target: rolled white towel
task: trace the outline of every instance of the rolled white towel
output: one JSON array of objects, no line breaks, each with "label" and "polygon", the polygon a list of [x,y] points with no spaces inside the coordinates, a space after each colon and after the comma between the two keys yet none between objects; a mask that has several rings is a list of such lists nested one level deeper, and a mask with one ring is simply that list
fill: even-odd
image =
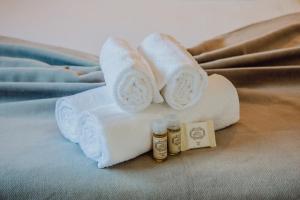
[{"label": "rolled white towel", "polygon": [[78,143],[79,141],[79,133],[77,129],[78,119],[82,113],[82,112],[87,110],[94,109],[99,106],[108,104],[112,102],[111,98],[108,94],[107,87],[100,87],[93,89],[77,94],[61,98],[56,101],[55,114],[57,124],[63,136],[73,142]]},{"label": "rolled white towel", "polygon": [[[116,106],[112,105],[95,109],[84,113],[79,120],[79,128],[81,137],[79,144],[86,156],[98,162],[98,168],[104,168],[134,158],[141,154],[145,153],[151,149],[151,134],[150,125],[152,120],[167,114],[174,113],[174,110],[165,104],[153,104],[143,112],[135,114],[128,113],[121,110]],[[207,120],[212,119],[216,130],[223,128],[232,124],[239,120],[239,101],[237,91],[230,81],[219,75],[213,75],[209,77],[208,89],[205,92],[200,102],[186,110],[175,112],[183,122],[189,122]]]},{"label": "rolled white towel", "polygon": [[157,85],[160,90],[162,89],[162,93],[167,103],[173,108],[177,110],[181,110],[191,106],[198,102],[207,86],[207,73],[200,67],[196,61],[179,42],[172,37],[168,35],[157,33],[153,33],[144,39],[138,48],[149,63],[155,76],[157,81]]},{"label": "rolled white towel", "polygon": [[108,87],[111,92],[112,96],[121,109],[131,112],[135,112],[143,110],[149,106],[151,102],[160,103],[164,101],[158,90],[154,76],[149,65],[136,49],[132,48],[126,41],[118,38],[111,37],[106,40],[100,52],[100,64],[103,71],[105,80]]}]

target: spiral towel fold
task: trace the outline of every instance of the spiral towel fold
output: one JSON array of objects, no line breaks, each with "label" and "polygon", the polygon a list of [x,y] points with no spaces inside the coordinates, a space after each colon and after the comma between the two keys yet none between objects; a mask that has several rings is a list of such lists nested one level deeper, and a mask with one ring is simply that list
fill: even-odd
[{"label": "spiral towel fold", "polygon": [[92,89],[81,93],[66,97],[61,98],[57,100],[56,104],[55,113],[57,124],[63,136],[73,142],[78,143],[79,141],[79,133],[77,129],[79,115],[83,113],[82,112],[87,110],[94,109],[101,105],[106,105],[112,102],[111,98],[108,94],[107,87],[100,87],[98,88]]},{"label": "spiral towel fold", "polygon": [[[134,158],[141,154],[145,153],[151,149],[151,137],[150,124],[153,119],[169,113],[174,112],[170,107],[165,104],[153,104],[143,112],[135,114],[124,112],[114,105],[110,105],[86,112],[80,117],[79,122],[80,140],[79,144],[86,156],[98,162],[98,168],[104,168]],[[237,91],[230,81],[224,77],[219,75],[211,75],[208,81],[208,88],[203,95],[203,99],[195,105],[183,111],[176,111],[175,112],[183,122],[188,121],[198,121],[212,119],[216,130],[231,125],[239,120],[239,101]]]},{"label": "spiral towel fold", "polygon": [[161,91],[163,88],[162,93],[167,103],[173,108],[177,110],[181,110],[191,106],[197,103],[207,86],[207,74],[198,64],[195,60],[186,50],[181,44],[172,37],[168,35],[156,33],[153,33],[144,39],[144,40],[140,45],[138,49],[143,55],[149,63],[156,78],[158,87]]},{"label": "spiral towel fold", "polygon": [[106,83],[114,99],[121,109],[131,112],[135,112],[143,110],[149,106],[151,102],[160,103],[164,101],[158,90],[154,76],[149,65],[136,49],[132,48],[126,41],[118,38],[110,37],[104,44],[100,53],[100,64],[103,71]]}]

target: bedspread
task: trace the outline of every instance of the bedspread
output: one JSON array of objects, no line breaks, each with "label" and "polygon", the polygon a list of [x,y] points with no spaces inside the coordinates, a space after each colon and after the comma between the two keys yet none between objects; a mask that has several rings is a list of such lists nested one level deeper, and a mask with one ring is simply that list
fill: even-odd
[{"label": "bedspread", "polygon": [[195,57],[199,63],[209,74],[219,73],[231,80],[238,89],[241,106],[241,120],[235,125],[216,132],[217,148],[200,149],[183,152],[180,156],[170,157],[167,162],[158,164],[152,160],[150,152],[135,159],[107,169],[98,169],[95,163],[84,156],[76,144],[70,143],[61,136],[55,122],[54,113],[54,105],[56,98],[104,85],[103,75],[96,56],[0,36],[0,199],[202,199],[300,199],[300,17],[300,12],[251,25],[203,42],[189,50]]}]

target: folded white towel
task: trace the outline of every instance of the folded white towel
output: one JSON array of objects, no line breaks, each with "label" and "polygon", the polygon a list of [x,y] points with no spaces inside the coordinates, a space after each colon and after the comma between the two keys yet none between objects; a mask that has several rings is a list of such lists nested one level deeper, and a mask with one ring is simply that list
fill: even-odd
[{"label": "folded white towel", "polygon": [[86,112],[79,118],[79,128],[81,137],[79,144],[86,156],[98,162],[98,168],[104,168],[134,158],[141,154],[145,153],[151,149],[151,134],[150,125],[152,120],[167,114],[174,113],[178,115],[182,122],[191,122],[212,119],[216,130],[231,125],[239,120],[239,101],[237,91],[230,81],[219,75],[213,75],[209,77],[208,87],[199,103],[183,111],[175,111],[165,104],[153,104],[143,112],[134,114],[125,112],[114,105],[98,108],[94,110]]},{"label": "folded white towel", "polygon": [[132,48],[126,41],[118,38],[110,37],[104,44],[100,53],[100,64],[103,71],[106,83],[112,95],[116,102],[124,111],[135,112],[143,110],[150,105],[152,101],[156,103],[162,103],[163,99],[158,90],[154,76],[149,65],[136,49]]},{"label": "folded white towel", "polygon": [[154,33],[144,39],[144,40],[140,45],[138,49],[144,56],[149,63],[156,78],[158,87],[161,91],[163,88],[162,93],[167,103],[174,109],[181,110],[191,106],[197,103],[207,86],[207,73],[200,67],[196,61],[179,42],[169,35]]},{"label": "folded white towel", "polygon": [[112,98],[108,95],[108,91],[106,87],[100,87],[98,88],[92,89],[81,93],[66,97],[61,98],[57,100],[56,104],[55,113],[57,124],[63,136],[73,142],[78,143],[79,141],[79,133],[77,129],[79,115],[83,113],[82,112],[87,110],[94,109],[99,106],[108,104],[112,102]]}]

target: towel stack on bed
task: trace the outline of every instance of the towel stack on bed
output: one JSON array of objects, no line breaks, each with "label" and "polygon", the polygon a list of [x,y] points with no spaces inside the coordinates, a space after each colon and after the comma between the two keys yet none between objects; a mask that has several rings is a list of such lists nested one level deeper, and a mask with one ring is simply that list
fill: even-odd
[{"label": "towel stack on bed", "polygon": [[56,105],[56,117],[58,126],[65,137],[73,142],[78,143],[86,156],[98,162],[98,168],[104,168],[136,157],[151,149],[151,135],[150,124],[152,120],[170,113],[176,113],[183,122],[187,122],[207,120],[213,120],[216,130],[229,126],[239,120],[239,101],[236,89],[225,77],[218,75],[207,76],[206,72],[199,66],[191,55],[172,37],[164,34],[152,34],[145,39],[137,50],[131,47],[126,41],[116,38],[109,38],[104,44],[100,54],[100,63],[107,85],[81,93],[59,99]]}]

